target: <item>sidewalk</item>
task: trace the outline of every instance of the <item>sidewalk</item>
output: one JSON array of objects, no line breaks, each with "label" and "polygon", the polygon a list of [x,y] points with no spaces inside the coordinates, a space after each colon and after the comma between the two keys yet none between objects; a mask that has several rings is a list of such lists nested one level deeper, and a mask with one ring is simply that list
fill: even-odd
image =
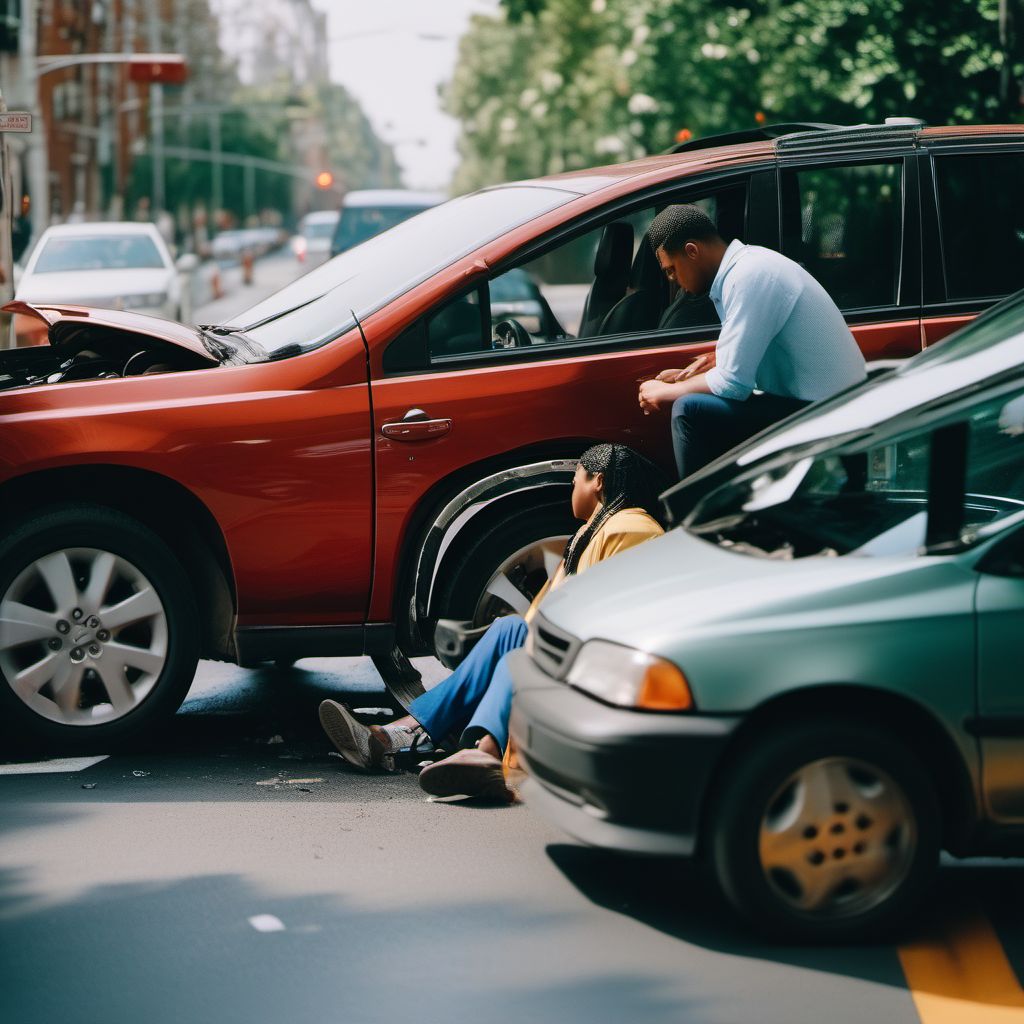
[{"label": "sidewalk", "polygon": [[242,284],[242,270],[239,265],[219,269],[223,297],[205,302],[196,306],[192,318],[194,323],[211,324],[224,323],[303,275],[309,268],[307,264],[299,263],[290,251],[278,251],[255,262],[252,285]]}]

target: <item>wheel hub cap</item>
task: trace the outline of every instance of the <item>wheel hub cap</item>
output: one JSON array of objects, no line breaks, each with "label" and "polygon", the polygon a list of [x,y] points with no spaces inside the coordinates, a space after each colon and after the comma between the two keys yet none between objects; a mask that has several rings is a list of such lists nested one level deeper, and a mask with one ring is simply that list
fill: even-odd
[{"label": "wheel hub cap", "polygon": [[115,720],[132,711],[150,693],[165,665],[168,652],[168,624],[162,601],[149,580],[129,561],[110,552],[92,548],[69,548],[46,555],[30,563],[0,596],[0,674],[20,699],[39,716],[64,725],[88,725]]}]

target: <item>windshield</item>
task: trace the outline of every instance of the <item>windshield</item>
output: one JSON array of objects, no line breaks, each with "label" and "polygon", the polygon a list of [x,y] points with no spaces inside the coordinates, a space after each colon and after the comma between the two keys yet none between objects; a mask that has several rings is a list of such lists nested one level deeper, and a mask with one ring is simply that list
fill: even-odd
[{"label": "windshield", "polygon": [[[683,526],[691,532],[725,547],[756,556],[787,559],[821,555],[882,556],[917,552],[926,544],[932,452],[937,429],[958,424],[966,433],[966,461],[961,516],[963,543],[968,543],[980,527],[990,527],[1024,511],[1024,390],[1019,385],[976,403],[928,430],[882,442],[862,442],[811,455],[801,452],[767,470],[747,474],[715,490],[699,502]],[[941,449],[935,462],[941,472],[957,473],[953,460]]]},{"label": "windshield", "polygon": [[53,237],[46,242],[34,267],[34,273],[128,269],[160,269],[165,267],[164,261],[153,239],[144,235],[133,234],[129,235],[108,235],[89,237]]},{"label": "windshield", "polygon": [[511,186],[471,194],[430,209],[332,259],[227,323],[227,327],[247,334],[269,353],[293,345],[296,353],[306,351],[335,338],[355,325],[354,315],[363,318],[442,269],[512,229],[577,197],[574,193],[552,188]]},{"label": "windshield", "polygon": [[319,239],[330,238],[334,230],[336,220],[322,221],[309,222],[305,224],[302,229],[302,233],[306,238]]}]

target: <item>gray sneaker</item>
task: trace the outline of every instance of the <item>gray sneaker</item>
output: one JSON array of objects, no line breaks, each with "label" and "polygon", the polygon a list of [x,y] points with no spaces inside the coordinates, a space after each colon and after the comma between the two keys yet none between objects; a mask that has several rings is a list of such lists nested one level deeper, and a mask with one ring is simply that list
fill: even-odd
[{"label": "gray sneaker", "polygon": [[354,767],[366,771],[379,766],[379,755],[376,759],[372,754],[380,754],[376,749],[371,755],[371,744],[372,734],[370,728],[359,722],[345,706],[332,700],[323,700],[319,707],[319,720],[325,732],[338,752]]}]

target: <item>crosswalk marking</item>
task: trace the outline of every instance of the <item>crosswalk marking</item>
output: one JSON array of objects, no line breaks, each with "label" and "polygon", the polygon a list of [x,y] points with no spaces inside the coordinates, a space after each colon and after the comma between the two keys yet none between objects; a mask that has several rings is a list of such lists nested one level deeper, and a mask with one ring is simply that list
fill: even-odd
[{"label": "crosswalk marking", "polygon": [[981,913],[971,912],[953,917],[934,933],[925,938],[901,946],[898,951],[902,968],[922,1024],[1024,1024],[1024,991],[989,920]]},{"label": "crosswalk marking", "polygon": [[90,756],[55,759],[33,762],[27,762],[7,764],[0,764],[0,775],[16,775],[73,772],[79,772],[96,764],[106,759],[109,755]]}]

